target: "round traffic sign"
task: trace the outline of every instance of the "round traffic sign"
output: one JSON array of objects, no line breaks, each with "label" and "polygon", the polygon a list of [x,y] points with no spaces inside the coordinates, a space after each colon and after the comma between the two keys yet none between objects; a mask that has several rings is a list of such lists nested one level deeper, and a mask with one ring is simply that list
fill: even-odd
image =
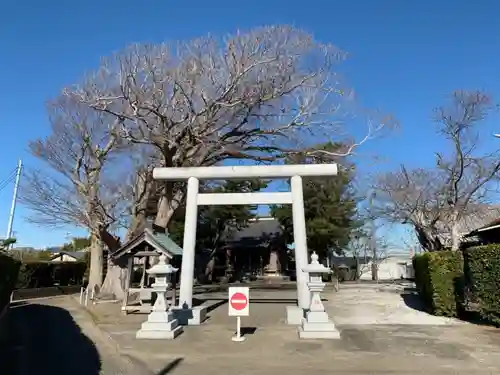
[{"label": "round traffic sign", "polygon": [[242,310],[246,308],[248,304],[248,300],[245,294],[238,292],[231,296],[230,301],[231,307],[235,310]]}]

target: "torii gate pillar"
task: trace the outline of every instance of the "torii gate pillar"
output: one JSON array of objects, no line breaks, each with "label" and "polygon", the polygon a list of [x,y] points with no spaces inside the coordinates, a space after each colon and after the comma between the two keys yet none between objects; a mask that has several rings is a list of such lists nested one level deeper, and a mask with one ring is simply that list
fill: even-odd
[{"label": "torii gate pillar", "polygon": [[[288,306],[287,311],[287,320],[289,324],[299,324],[305,310],[309,310],[310,302],[310,294],[307,286],[308,276],[303,270],[308,264],[308,257],[306,227],[305,221],[302,177],[325,176],[337,176],[337,164],[303,164],[301,165],[240,166],[197,167],[185,168],[154,168],[153,177],[159,180],[187,180],[186,214],[184,232],[179,301],[179,305],[176,309],[178,318],[181,324],[199,325],[204,320],[206,312],[203,308],[192,306],[197,221],[198,205],[292,204],[295,250],[298,306]],[[271,179],[278,179],[291,178],[291,192],[274,192],[203,194],[199,194],[199,180],[256,179],[254,178]]]}]

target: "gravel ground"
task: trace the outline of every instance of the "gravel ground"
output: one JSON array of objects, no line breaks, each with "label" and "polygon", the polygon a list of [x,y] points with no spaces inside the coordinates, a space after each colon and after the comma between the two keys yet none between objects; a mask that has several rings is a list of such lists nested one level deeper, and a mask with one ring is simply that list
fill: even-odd
[{"label": "gravel ground", "polygon": [[434,316],[425,312],[418,296],[414,293],[412,283],[395,284],[342,284],[339,292],[329,294],[327,308],[336,323],[343,325],[372,325],[376,324],[389,325],[432,325],[436,326],[447,325],[461,325],[466,323],[456,319]]}]

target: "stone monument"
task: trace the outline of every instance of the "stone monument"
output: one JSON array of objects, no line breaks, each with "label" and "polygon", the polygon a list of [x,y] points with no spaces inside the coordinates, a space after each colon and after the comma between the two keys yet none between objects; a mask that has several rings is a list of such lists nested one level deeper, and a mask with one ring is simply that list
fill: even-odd
[{"label": "stone monument", "polygon": [[298,328],[299,339],[340,339],[340,334],[332,320],[328,317],[321,299],[320,293],[324,290],[325,284],[322,280],[322,274],[331,272],[331,270],[319,263],[317,254],[314,251],[311,257],[311,263],[306,266],[303,271],[309,274],[309,281],[307,285],[311,294],[311,301],[309,310],[302,319],[301,324]]},{"label": "stone monument", "polygon": [[156,300],[146,322],[143,323],[140,330],[136,334],[136,339],[173,339],[183,331],[183,327],[178,324],[178,320],[174,318],[172,313],[169,308],[166,296],[167,291],[170,285],[170,281],[171,275],[179,270],[166,263],[166,256],[162,254],[159,258],[159,262],[145,272],[154,276],[156,282],[152,284],[153,292],[156,292],[157,296]]}]

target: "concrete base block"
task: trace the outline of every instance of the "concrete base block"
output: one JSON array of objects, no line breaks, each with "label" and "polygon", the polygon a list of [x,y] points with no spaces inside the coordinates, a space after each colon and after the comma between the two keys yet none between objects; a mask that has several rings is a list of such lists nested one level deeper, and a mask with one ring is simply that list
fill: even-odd
[{"label": "concrete base block", "polygon": [[327,322],[315,323],[309,322],[304,319],[304,320],[301,325],[301,328],[305,331],[309,332],[322,331],[337,331],[336,327],[332,321]]},{"label": "concrete base block", "polygon": [[324,322],[311,322],[304,318],[303,317],[301,324],[297,329],[298,333],[300,339],[340,339],[340,332],[336,329],[335,324],[331,320]]},{"label": "concrete base block", "polygon": [[178,325],[177,321],[174,322],[176,326],[173,330],[165,329],[145,329],[145,327],[141,328],[136,334],[136,339],[174,339],[183,332],[183,327]]},{"label": "concrete base block", "polygon": [[297,306],[286,306],[286,321],[288,325],[300,325],[304,316],[304,311],[301,307]]},{"label": "concrete base block", "polygon": [[171,311],[174,317],[179,323],[181,325],[200,325],[206,320],[207,316],[207,306],[200,306],[189,308],[184,308],[177,306],[176,307],[172,307],[170,311]]},{"label": "concrete base block", "polygon": [[340,333],[338,330],[332,331],[304,331],[302,327],[298,327],[298,334],[300,339],[340,339]]},{"label": "concrete base block", "polygon": [[173,340],[182,333],[183,329],[175,319],[168,322],[153,322],[149,321],[142,323],[141,329],[135,334],[135,338],[139,339],[162,340]]}]

